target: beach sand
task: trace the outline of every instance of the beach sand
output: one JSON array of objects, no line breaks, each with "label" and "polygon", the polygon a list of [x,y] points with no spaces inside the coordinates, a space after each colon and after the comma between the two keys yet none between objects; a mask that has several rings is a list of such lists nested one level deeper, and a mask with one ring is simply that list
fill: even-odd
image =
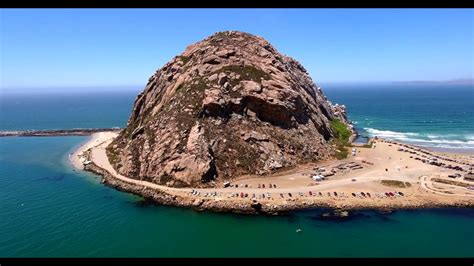
[{"label": "beach sand", "polygon": [[114,132],[99,132],[91,135],[90,139],[79,147],[76,151],[74,151],[70,157],[70,160],[73,166],[78,169],[83,169],[83,161],[86,159],[80,159],[84,157],[80,155],[82,155],[84,151],[88,150],[94,147],[98,147],[101,143],[112,139],[118,134]]},{"label": "beach sand", "polygon": [[[212,206],[216,205],[237,208],[251,204],[253,194],[255,194],[255,202],[281,210],[320,206],[326,206],[338,208],[407,208],[449,206],[474,206],[474,191],[466,188],[466,186],[474,186],[474,182],[466,181],[462,177],[454,179],[447,176],[456,173],[465,173],[460,171],[428,164],[414,158],[427,159],[433,156],[438,156],[437,161],[468,169],[472,163],[471,155],[459,154],[440,154],[399,143],[377,140],[372,148],[357,147],[356,155],[343,160],[332,160],[303,165],[268,176],[245,176],[237,177],[230,183],[234,186],[223,188],[223,182],[217,182],[215,188],[172,188],[144,181],[129,178],[117,173],[107,159],[105,148],[118,133],[112,132],[94,133],[90,140],[79,148],[70,158],[75,168],[83,169],[84,160],[91,160],[94,166],[107,171],[110,176],[118,180],[120,189],[140,194],[139,190],[145,188],[172,196],[185,205]],[[342,170],[322,181],[315,182],[311,178],[315,173],[315,168],[324,167],[327,172],[341,164],[346,165],[350,164],[362,166],[362,169],[354,170],[348,169]],[[445,182],[456,181],[465,186],[434,182],[434,178],[441,179]],[[386,196],[387,192],[402,192],[404,195]],[[201,195],[191,195],[192,190],[198,191]],[[459,162],[447,161],[442,158],[455,159]],[[248,197],[240,197],[241,193],[247,193]],[[361,196],[361,192],[367,193],[371,195]],[[218,194],[214,196],[205,196],[212,193]],[[91,155],[81,156],[89,151]],[[354,197],[352,193],[359,194]]]}]

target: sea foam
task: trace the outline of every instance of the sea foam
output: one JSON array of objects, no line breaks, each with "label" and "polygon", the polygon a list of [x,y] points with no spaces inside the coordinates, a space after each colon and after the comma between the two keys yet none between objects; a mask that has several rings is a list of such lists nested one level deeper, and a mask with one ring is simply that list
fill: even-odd
[{"label": "sea foam", "polygon": [[392,140],[396,140],[409,143],[427,147],[442,148],[474,149],[474,135],[470,134],[448,134],[444,135],[438,134],[425,134],[410,132],[399,132],[387,130],[382,130],[371,128],[364,128],[370,137],[378,137]]}]

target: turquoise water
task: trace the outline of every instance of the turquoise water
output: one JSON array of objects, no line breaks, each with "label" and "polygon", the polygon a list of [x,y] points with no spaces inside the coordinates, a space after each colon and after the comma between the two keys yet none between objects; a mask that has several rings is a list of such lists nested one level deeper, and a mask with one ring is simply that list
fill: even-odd
[{"label": "turquoise water", "polygon": [[[30,138],[9,137],[0,139],[0,257],[473,257],[471,243],[474,238],[474,209],[454,209],[399,211],[389,214],[380,214],[372,211],[356,212],[347,221],[329,221],[319,219],[322,210],[307,210],[280,217],[254,217],[226,214],[200,213],[192,210],[158,206],[146,204],[138,197],[103,186],[97,176],[72,170],[67,161],[69,152],[85,141],[88,137],[34,137]],[[123,126],[126,122],[136,93],[123,93],[112,99],[94,98],[90,95],[51,97],[12,100],[14,96],[0,96],[0,130]],[[467,89],[460,89],[461,96],[450,104],[459,107],[450,111],[456,123],[452,130],[432,126],[422,130],[415,126],[409,126],[409,120],[434,114],[435,102],[424,112],[420,106],[416,116],[400,107],[399,98],[378,96],[381,101],[385,99],[387,108],[400,108],[401,112],[382,112],[381,103],[374,103],[366,97],[377,97],[369,88],[350,91],[346,88],[326,87],[325,92],[332,101],[346,104],[358,127],[368,127],[365,117],[373,120],[370,126],[378,130],[414,133],[428,132],[441,135],[454,134],[460,139],[472,133],[471,100],[472,93]],[[418,91],[406,91],[400,96],[427,97]],[[446,101],[455,95],[445,95],[432,101]],[[391,115],[396,122],[391,124],[385,115]],[[403,103],[412,106],[418,105],[414,100]],[[82,110],[80,115],[76,115],[74,110]],[[302,229],[302,233],[295,233],[298,228]],[[409,114],[405,119],[401,113]]]},{"label": "turquoise water", "polygon": [[[71,148],[86,139],[81,137],[20,138],[0,138],[0,215],[0,257],[175,257],[292,257],[365,257],[369,256],[384,257],[412,256],[416,257],[447,256],[472,257],[471,243],[474,238],[474,229],[472,225],[474,214],[473,209],[400,211],[387,215],[361,211],[348,221],[328,221],[318,220],[319,210],[304,211],[281,217],[252,217],[224,214],[200,213],[191,210],[140,204],[140,198],[100,185],[98,178],[89,174],[73,172],[67,163],[67,155]],[[302,229],[302,233],[295,233],[298,228]]]}]

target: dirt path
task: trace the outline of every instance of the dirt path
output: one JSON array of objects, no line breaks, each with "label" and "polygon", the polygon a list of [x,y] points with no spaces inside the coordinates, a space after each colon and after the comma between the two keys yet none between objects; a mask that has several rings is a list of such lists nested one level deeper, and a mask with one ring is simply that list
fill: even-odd
[{"label": "dirt path", "polygon": [[[461,196],[474,197],[474,194],[471,192],[467,192],[463,194],[451,192],[449,193],[442,192],[434,188],[433,181],[432,183],[431,177],[426,176],[422,176],[420,179],[421,183],[420,182],[420,187],[430,192],[435,193],[440,195],[451,196]],[[449,185],[437,183],[442,186],[449,186]]]}]

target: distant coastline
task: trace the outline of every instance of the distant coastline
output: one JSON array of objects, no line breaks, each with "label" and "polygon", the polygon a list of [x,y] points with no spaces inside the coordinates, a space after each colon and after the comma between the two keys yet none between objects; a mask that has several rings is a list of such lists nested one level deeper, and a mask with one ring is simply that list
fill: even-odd
[{"label": "distant coastline", "polygon": [[474,85],[474,79],[467,78],[465,79],[458,79],[439,81],[422,80],[404,81],[395,81],[392,83],[399,84],[447,84],[466,85]]}]

